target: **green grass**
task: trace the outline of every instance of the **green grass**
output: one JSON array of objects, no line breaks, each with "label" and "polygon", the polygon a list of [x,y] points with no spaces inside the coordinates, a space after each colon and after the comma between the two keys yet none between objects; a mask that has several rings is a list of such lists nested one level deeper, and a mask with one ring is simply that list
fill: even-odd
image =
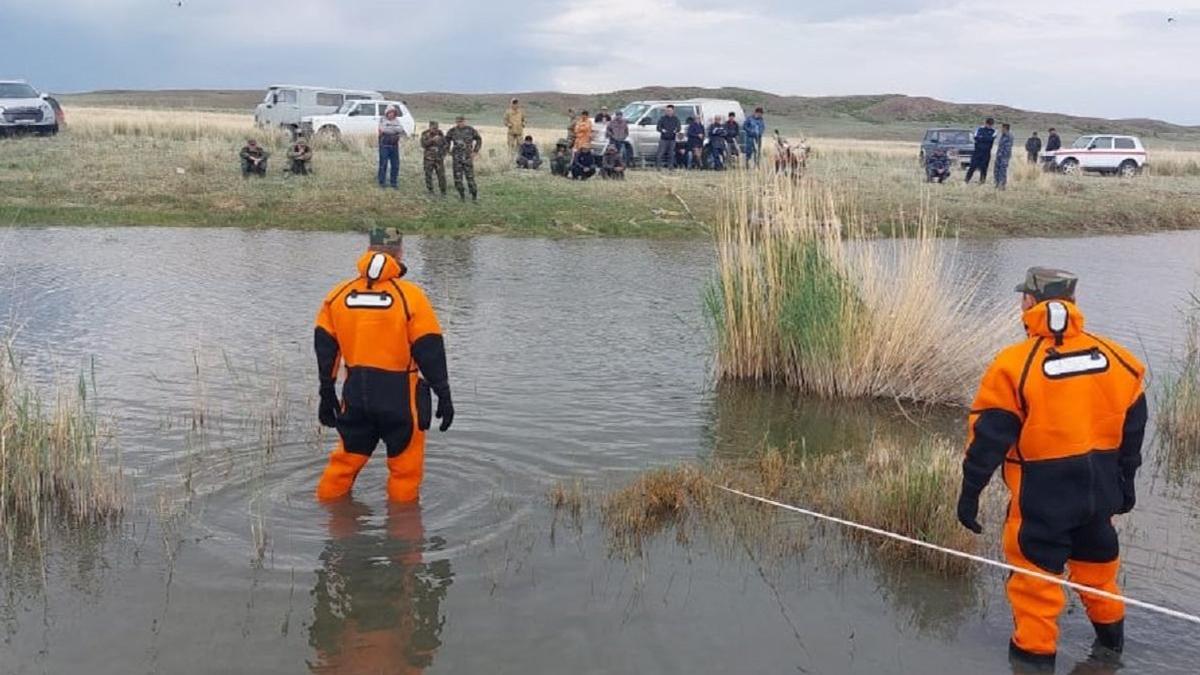
[{"label": "green grass", "polygon": [[1200,297],[1193,294],[1185,318],[1185,338],[1183,344],[1183,353],[1179,359],[1177,372],[1170,375],[1158,394],[1156,402],[1158,430],[1163,450],[1163,458],[1172,468],[1187,469],[1200,464]]}]

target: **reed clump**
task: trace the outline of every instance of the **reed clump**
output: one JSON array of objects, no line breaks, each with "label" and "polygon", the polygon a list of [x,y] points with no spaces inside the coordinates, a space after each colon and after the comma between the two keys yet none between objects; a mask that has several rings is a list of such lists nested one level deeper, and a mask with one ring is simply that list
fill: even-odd
[{"label": "reed clump", "polygon": [[1158,394],[1157,407],[1157,424],[1166,460],[1173,465],[1191,466],[1200,459],[1200,296],[1193,294],[1185,318],[1185,337],[1178,372],[1169,378]]},{"label": "reed clump", "polygon": [[6,350],[0,358],[0,523],[11,558],[14,548],[30,541],[39,546],[50,527],[103,525],[115,523],[123,513],[125,497],[118,460],[114,462],[106,447],[109,437],[102,427],[88,393],[88,383],[82,375],[74,387],[61,390],[48,406],[33,386],[23,378],[11,350]]},{"label": "reed clump", "polygon": [[925,209],[913,225],[900,225],[906,237],[884,240],[857,215],[851,193],[810,180],[796,181],[766,171],[741,173],[728,181],[721,217],[714,229],[719,274],[706,303],[716,331],[718,373],[721,378],[779,383],[826,398],[879,397],[933,403],[965,404],[990,357],[1002,346],[1011,326],[1011,313],[981,298],[982,271],[961,269],[954,263],[954,241],[942,238],[934,216]]}]

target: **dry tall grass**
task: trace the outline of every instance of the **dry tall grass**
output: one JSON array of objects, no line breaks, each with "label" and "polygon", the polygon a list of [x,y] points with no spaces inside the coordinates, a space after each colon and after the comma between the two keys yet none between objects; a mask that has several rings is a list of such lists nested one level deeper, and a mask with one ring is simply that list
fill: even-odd
[{"label": "dry tall grass", "polygon": [[39,547],[50,526],[74,526],[113,523],[123,512],[124,496],[120,472],[105,449],[106,436],[89,401],[87,384],[82,376],[73,389],[60,391],[52,406],[47,407],[33,386],[22,378],[10,349],[0,355],[0,525],[11,557],[15,547],[29,541]]},{"label": "dry tall grass", "polygon": [[1175,466],[1191,466],[1200,460],[1200,296],[1193,294],[1185,320],[1184,352],[1179,362],[1180,371],[1170,378],[1160,391],[1157,402],[1158,428],[1166,461]]},{"label": "dry tall grass", "polygon": [[1013,324],[1012,314],[980,299],[981,273],[956,267],[952,242],[939,238],[934,216],[924,211],[902,239],[874,241],[875,232],[854,215],[855,206],[847,194],[811,181],[796,182],[765,172],[748,172],[731,179],[721,217],[715,229],[719,276],[708,300],[716,331],[720,377],[778,382],[824,397],[881,397],[932,403],[965,403],[987,362],[1004,342]]}]

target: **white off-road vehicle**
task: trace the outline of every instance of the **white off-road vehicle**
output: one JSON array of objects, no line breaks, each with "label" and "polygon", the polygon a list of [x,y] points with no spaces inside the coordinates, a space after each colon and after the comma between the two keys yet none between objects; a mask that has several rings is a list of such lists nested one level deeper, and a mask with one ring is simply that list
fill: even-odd
[{"label": "white off-road vehicle", "polygon": [[1050,168],[1069,174],[1075,174],[1086,171],[1131,177],[1138,174],[1148,162],[1148,155],[1139,138],[1133,136],[1113,135],[1088,135],[1077,138],[1071,146],[1042,154],[1042,161]]},{"label": "white off-road vehicle", "polygon": [[41,94],[24,80],[0,80],[0,135],[6,135],[25,132],[34,132],[45,135],[58,133],[59,128],[58,119],[54,108],[45,94]]},{"label": "white off-road vehicle", "polygon": [[343,136],[354,136],[373,135],[377,133],[379,123],[389,107],[396,107],[398,115],[406,135],[412,137],[415,132],[415,122],[406,105],[399,101],[375,100],[352,100],[344,103],[335,113],[305,117],[301,125],[301,133],[335,141]]}]

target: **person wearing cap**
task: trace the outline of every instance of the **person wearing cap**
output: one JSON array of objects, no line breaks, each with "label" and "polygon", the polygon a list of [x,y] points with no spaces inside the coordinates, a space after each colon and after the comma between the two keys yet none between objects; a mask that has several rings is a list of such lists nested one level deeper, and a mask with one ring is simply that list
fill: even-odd
[{"label": "person wearing cap", "polygon": [[[998,468],[1011,494],[1002,536],[1005,555],[1011,565],[1053,576],[1066,575],[1072,582],[1118,595],[1119,546],[1112,516],[1129,512],[1136,503],[1135,481],[1148,414],[1143,385],[1145,367],[1125,348],[1110,339],[1084,330],[1084,317],[1075,302],[1077,277],[1063,270],[1034,267],[1015,291],[1020,292],[1026,339],[1003,350],[987,370],[968,416],[968,440],[956,516],[963,526],[978,534],[983,531],[978,516],[980,495]],[[1058,619],[1067,602],[1061,585],[1016,572],[1008,577],[1007,592],[1015,622],[1009,649],[1010,659],[1018,669],[1053,669],[1057,649]],[[1081,592],[1080,598],[1095,630],[1097,655],[1122,652],[1124,644],[1124,603]]]},{"label": "person wearing cap", "polygon": [[434,184],[433,179],[435,174],[441,197],[446,197],[447,185],[444,161],[447,151],[448,144],[444,133],[440,130],[438,121],[431,120],[427,130],[421,133],[420,142],[423,152],[423,168],[426,188],[429,196],[434,196]]},{"label": "person wearing cap", "polygon": [[246,178],[253,174],[261,177],[265,177],[267,169],[267,163],[270,153],[253,139],[248,139],[244,147],[240,150],[239,155],[241,163],[241,170],[243,178]]},{"label": "person wearing cap", "polygon": [[461,200],[465,200],[464,177],[473,201],[478,199],[478,195],[474,172],[474,160],[481,148],[482,139],[479,133],[472,127],[466,124],[465,116],[457,116],[455,126],[446,135],[446,139],[450,146],[450,151],[452,159],[452,169],[454,184]]},{"label": "person wearing cap", "polygon": [[519,104],[518,98],[513,98],[504,116],[504,124],[507,129],[507,144],[510,151],[516,151],[521,143],[524,132],[526,121],[525,115]]},{"label": "person wearing cap", "polygon": [[998,140],[995,158],[994,176],[995,186],[998,190],[1006,190],[1007,184],[1008,170],[1012,155],[1014,142],[1014,137],[1011,131],[1010,124],[1004,122],[1001,126],[1001,133]]},{"label": "person wearing cap", "polygon": [[606,124],[612,120],[612,117],[607,106],[601,106],[598,113],[594,117],[594,124]]},{"label": "person wearing cap", "polygon": [[[385,444],[388,470],[387,492],[390,502],[416,502],[423,475],[425,432],[431,426],[432,394],[437,396],[436,414],[441,432],[450,429],[454,416],[442,333],[436,314],[422,289],[404,278],[407,269],[401,261],[403,235],[395,228],[375,228],[369,234],[369,249],[357,260],[358,275],[335,286],[322,302],[317,315],[314,338],[319,384],[318,418],[322,425],[336,429],[339,438],[317,487],[317,498],[324,502],[348,496],[358,474],[381,440]],[[344,365],[346,374],[339,401],[335,383]]]},{"label": "person wearing cap", "polygon": [[379,159],[377,175],[377,182],[381,188],[387,185],[394,189],[398,189],[398,180],[400,156],[400,143],[406,132],[399,116],[398,108],[394,105],[388,107],[383,118],[381,118],[378,127],[378,141]]}]

